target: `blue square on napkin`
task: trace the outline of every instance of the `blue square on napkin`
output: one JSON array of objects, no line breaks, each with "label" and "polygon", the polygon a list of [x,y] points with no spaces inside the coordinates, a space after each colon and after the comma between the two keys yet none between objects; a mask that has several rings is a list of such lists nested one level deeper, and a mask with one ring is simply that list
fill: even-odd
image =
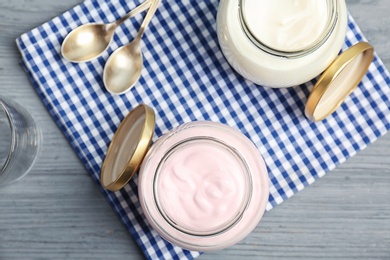
[{"label": "blue square on napkin", "polygon": [[[367,73],[358,87],[336,112],[322,122],[312,123],[305,118],[303,111],[308,96],[313,86],[313,82],[287,89],[273,89],[257,86],[238,75],[225,60],[218,45],[216,31],[216,16],[218,1],[183,1],[163,2],[145,33],[142,44],[144,67],[140,80],[130,92],[120,96],[112,96],[103,88],[102,77],[104,64],[112,51],[133,39],[142,20],[142,15],[125,22],[116,32],[110,48],[99,58],[90,62],[77,64],[71,63],[61,58],[60,49],[64,37],[73,29],[82,24],[90,22],[105,23],[115,21],[135,7],[140,1],[104,0],[87,0],[81,4],[48,22],[19,37],[17,43],[22,55],[22,64],[47,108],[98,185],[101,166],[111,139],[124,116],[139,103],[144,103],[154,108],[157,118],[154,139],[181,123],[197,120],[210,120],[224,123],[238,129],[251,139],[262,153],[268,167],[271,182],[268,210],[290,197],[386,133],[390,128],[390,78],[380,59],[376,56]],[[113,193],[100,188],[148,259],[165,258],[169,259],[194,258],[200,254],[184,250],[165,241],[150,227],[144,217],[137,197],[137,177],[120,191]],[[365,39],[353,19],[349,16],[349,25],[343,50]]]}]

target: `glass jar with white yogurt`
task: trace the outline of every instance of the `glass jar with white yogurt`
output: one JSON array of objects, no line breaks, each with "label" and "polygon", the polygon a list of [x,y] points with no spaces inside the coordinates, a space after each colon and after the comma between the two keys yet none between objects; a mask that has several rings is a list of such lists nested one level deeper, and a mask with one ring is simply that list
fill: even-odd
[{"label": "glass jar with white yogurt", "polygon": [[259,85],[277,88],[295,86],[309,81],[322,73],[337,56],[344,42],[347,25],[347,12],[345,0],[221,0],[217,16],[217,25],[218,39],[223,53],[227,60],[236,71],[246,78]]}]

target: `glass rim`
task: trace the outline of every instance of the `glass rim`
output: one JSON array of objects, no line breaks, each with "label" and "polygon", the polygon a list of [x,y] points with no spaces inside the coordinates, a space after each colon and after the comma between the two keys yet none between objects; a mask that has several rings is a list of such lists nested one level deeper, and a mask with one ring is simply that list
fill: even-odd
[{"label": "glass rim", "polygon": [[301,49],[291,50],[285,51],[287,50],[277,49],[272,47],[266,44],[256,37],[250,29],[246,20],[245,9],[245,0],[239,0],[238,13],[241,27],[243,31],[249,40],[258,48],[269,54],[276,56],[287,58],[298,58],[309,54],[315,51],[321,47],[327,40],[335,29],[338,19],[337,0],[327,0],[328,12],[328,19],[327,24],[324,29],[320,36],[312,43],[305,47]]},{"label": "glass rim", "polygon": [[0,111],[1,109],[4,113],[6,115],[10,130],[11,136],[11,141],[9,145],[9,151],[6,159],[2,166],[1,164],[0,167],[0,177],[3,176],[4,171],[7,167],[10,162],[12,154],[12,152],[15,148],[16,144],[16,137],[15,128],[13,124],[12,123],[10,111],[8,109],[7,102],[2,98],[0,98]]}]

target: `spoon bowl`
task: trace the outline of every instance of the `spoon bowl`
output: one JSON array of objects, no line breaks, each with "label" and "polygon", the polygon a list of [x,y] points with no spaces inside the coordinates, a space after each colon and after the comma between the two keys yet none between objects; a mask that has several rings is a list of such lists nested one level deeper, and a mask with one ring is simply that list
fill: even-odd
[{"label": "spoon bowl", "polygon": [[65,38],[61,47],[61,53],[64,58],[72,62],[84,62],[89,61],[98,57],[107,49],[112,40],[116,28],[126,20],[147,9],[151,5],[151,0],[146,0],[130,12],[116,22],[107,24],[100,24],[94,23],[82,25],[70,32]]},{"label": "spoon bowl", "polygon": [[73,62],[82,62],[89,61],[101,55],[108,47],[111,41],[116,27],[115,24],[86,24],[77,28],[70,33],[64,40],[61,49],[62,56],[66,59]]},{"label": "spoon bowl", "polygon": [[129,45],[123,46],[115,51],[115,55],[111,55],[105,66],[103,78],[106,88],[110,93],[115,94],[122,94],[126,92],[133,87],[135,83],[139,80],[141,73],[143,65],[143,60],[141,51],[140,46],[140,41],[132,41]]},{"label": "spoon bowl", "polygon": [[131,89],[139,79],[141,75],[143,65],[143,61],[140,44],[142,36],[151,19],[156,11],[161,0],[152,0],[152,2],[144,20],[137,35],[132,42],[114,51],[106,63],[103,74],[103,81],[107,91],[113,94],[123,94]]}]

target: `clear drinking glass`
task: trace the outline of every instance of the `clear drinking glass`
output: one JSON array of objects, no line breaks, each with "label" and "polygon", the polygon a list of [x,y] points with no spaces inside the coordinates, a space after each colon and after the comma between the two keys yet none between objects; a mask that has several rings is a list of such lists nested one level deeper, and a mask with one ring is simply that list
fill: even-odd
[{"label": "clear drinking glass", "polygon": [[12,183],[23,177],[31,168],[38,157],[41,141],[41,131],[29,113],[25,109],[15,102],[7,98],[0,96],[0,186]]}]

